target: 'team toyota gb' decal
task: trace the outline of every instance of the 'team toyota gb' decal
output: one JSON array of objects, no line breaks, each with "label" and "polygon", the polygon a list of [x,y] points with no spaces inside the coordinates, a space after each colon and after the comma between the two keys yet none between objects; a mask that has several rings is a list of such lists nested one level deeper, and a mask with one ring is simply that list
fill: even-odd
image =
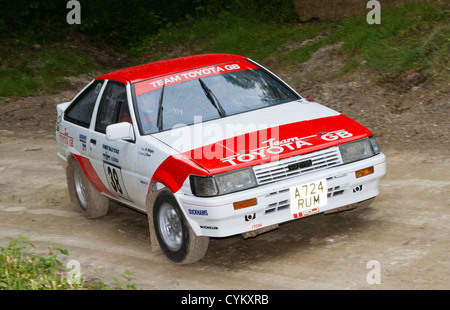
[{"label": "'team toyota gb' decal", "polygon": [[140,82],[135,84],[135,90],[136,96],[167,86],[200,78],[231,72],[254,69],[259,69],[255,65],[245,60],[237,61],[200,68],[156,78]]},{"label": "'team toyota gb' decal", "polygon": [[220,160],[223,162],[227,162],[233,166],[235,166],[239,163],[249,162],[258,159],[281,154],[286,151],[292,151],[301,149],[301,148],[315,145],[313,141],[309,142],[308,139],[315,138],[318,136],[325,141],[334,141],[339,139],[352,137],[353,134],[344,129],[328,133],[318,133],[320,134],[300,138],[294,137],[279,141],[273,138],[262,142],[263,146],[259,148],[247,151],[243,154],[237,154]]}]

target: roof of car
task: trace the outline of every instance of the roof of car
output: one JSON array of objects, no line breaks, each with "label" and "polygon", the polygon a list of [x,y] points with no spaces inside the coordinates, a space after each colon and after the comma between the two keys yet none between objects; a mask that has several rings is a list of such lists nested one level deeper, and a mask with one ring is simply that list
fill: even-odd
[{"label": "roof of car", "polygon": [[211,65],[232,61],[241,60],[247,58],[242,56],[229,54],[205,54],[201,55],[189,56],[155,62],[136,66],[116,71],[97,77],[96,80],[105,79],[110,80],[114,80],[126,83],[132,83],[168,74]]}]

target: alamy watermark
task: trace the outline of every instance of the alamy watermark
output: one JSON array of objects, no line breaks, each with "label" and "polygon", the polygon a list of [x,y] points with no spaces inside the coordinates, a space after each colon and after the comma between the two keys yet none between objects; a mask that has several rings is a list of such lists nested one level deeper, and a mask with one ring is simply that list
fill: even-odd
[{"label": "alamy watermark", "polygon": [[[81,5],[79,1],[71,0],[67,2],[66,8],[70,10],[66,16],[66,20],[68,24],[81,24]],[[381,5],[379,1],[375,0],[371,0],[367,2],[366,8],[371,9],[367,15],[366,19],[368,24],[381,24]]]},{"label": "alamy watermark", "polygon": [[367,269],[370,269],[366,276],[366,280],[369,285],[377,284],[381,284],[381,266],[379,261],[377,260],[369,260],[366,265]]},{"label": "alamy watermark", "polygon": [[66,19],[67,23],[71,25],[74,24],[81,24],[81,6],[79,2],[75,0],[71,0],[67,2],[66,8],[71,10],[67,13]]},{"label": "alamy watermark", "polygon": [[368,24],[381,24],[381,5],[379,1],[374,0],[370,0],[367,4],[367,9],[371,9],[371,10],[367,15],[366,19]]},{"label": "alamy watermark", "polygon": [[75,260],[71,260],[67,263],[66,267],[69,271],[67,273],[67,282],[72,285],[77,285],[81,284],[81,266],[79,261]]},{"label": "alamy watermark", "polygon": [[[173,138],[172,147],[183,150],[192,150],[190,156],[194,159],[206,159],[208,160],[217,159],[235,166],[239,162],[247,162],[259,158],[269,157],[274,158],[285,150],[279,144],[279,124],[245,123],[228,123],[223,126],[216,123],[203,122],[202,115],[194,116],[194,124],[191,129],[183,124],[179,124],[173,127],[170,134]],[[237,149],[241,153],[235,153]]]}]

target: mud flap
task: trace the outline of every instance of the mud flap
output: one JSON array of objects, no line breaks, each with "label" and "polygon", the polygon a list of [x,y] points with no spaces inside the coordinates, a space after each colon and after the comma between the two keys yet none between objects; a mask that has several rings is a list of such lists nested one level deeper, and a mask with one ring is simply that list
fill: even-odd
[{"label": "mud flap", "polygon": [[265,227],[255,230],[247,232],[242,234],[242,236],[244,239],[253,238],[261,234],[277,229],[280,226],[277,224],[276,224],[269,226]]},{"label": "mud flap", "polygon": [[325,211],[324,214],[326,215],[344,211],[350,211],[350,210],[367,208],[375,199],[375,197],[369,199],[355,203],[329,210]]},{"label": "mud flap", "polygon": [[[74,187],[72,178],[70,175],[69,170],[69,166],[68,164],[65,170],[67,185],[69,194],[69,198],[72,204],[75,205],[77,204],[76,195],[73,189]],[[71,160],[75,160],[73,159],[69,159],[69,164]]]}]

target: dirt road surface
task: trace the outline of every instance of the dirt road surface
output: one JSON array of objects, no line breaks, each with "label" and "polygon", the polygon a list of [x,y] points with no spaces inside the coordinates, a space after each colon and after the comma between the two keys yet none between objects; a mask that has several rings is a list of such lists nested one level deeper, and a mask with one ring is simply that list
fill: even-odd
[{"label": "dirt road surface", "polygon": [[[48,253],[48,245],[69,250],[69,255],[60,257],[65,262],[71,259],[78,260],[86,277],[92,279],[101,277],[103,281],[111,283],[113,279],[129,269],[135,276],[133,283],[140,289],[400,289],[450,289],[450,283],[450,211],[449,180],[450,158],[432,152],[404,153],[391,149],[384,150],[388,160],[388,171],[381,183],[381,193],[372,206],[366,209],[329,215],[318,215],[281,225],[279,229],[246,241],[240,236],[211,240],[209,250],[202,261],[188,266],[178,266],[168,261],[164,255],[150,252],[149,232],[145,215],[114,203],[105,217],[93,220],[86,219],[69,200],[64,171],[57,163],[55,142],[51,139],[10,138],[11,132],[3,130],[0,135],[0,245],[5,246],[20,234],[30,239],[41,254]],[[367,282],[376,267],[370,261],[379,262],[379,284]]]}]

